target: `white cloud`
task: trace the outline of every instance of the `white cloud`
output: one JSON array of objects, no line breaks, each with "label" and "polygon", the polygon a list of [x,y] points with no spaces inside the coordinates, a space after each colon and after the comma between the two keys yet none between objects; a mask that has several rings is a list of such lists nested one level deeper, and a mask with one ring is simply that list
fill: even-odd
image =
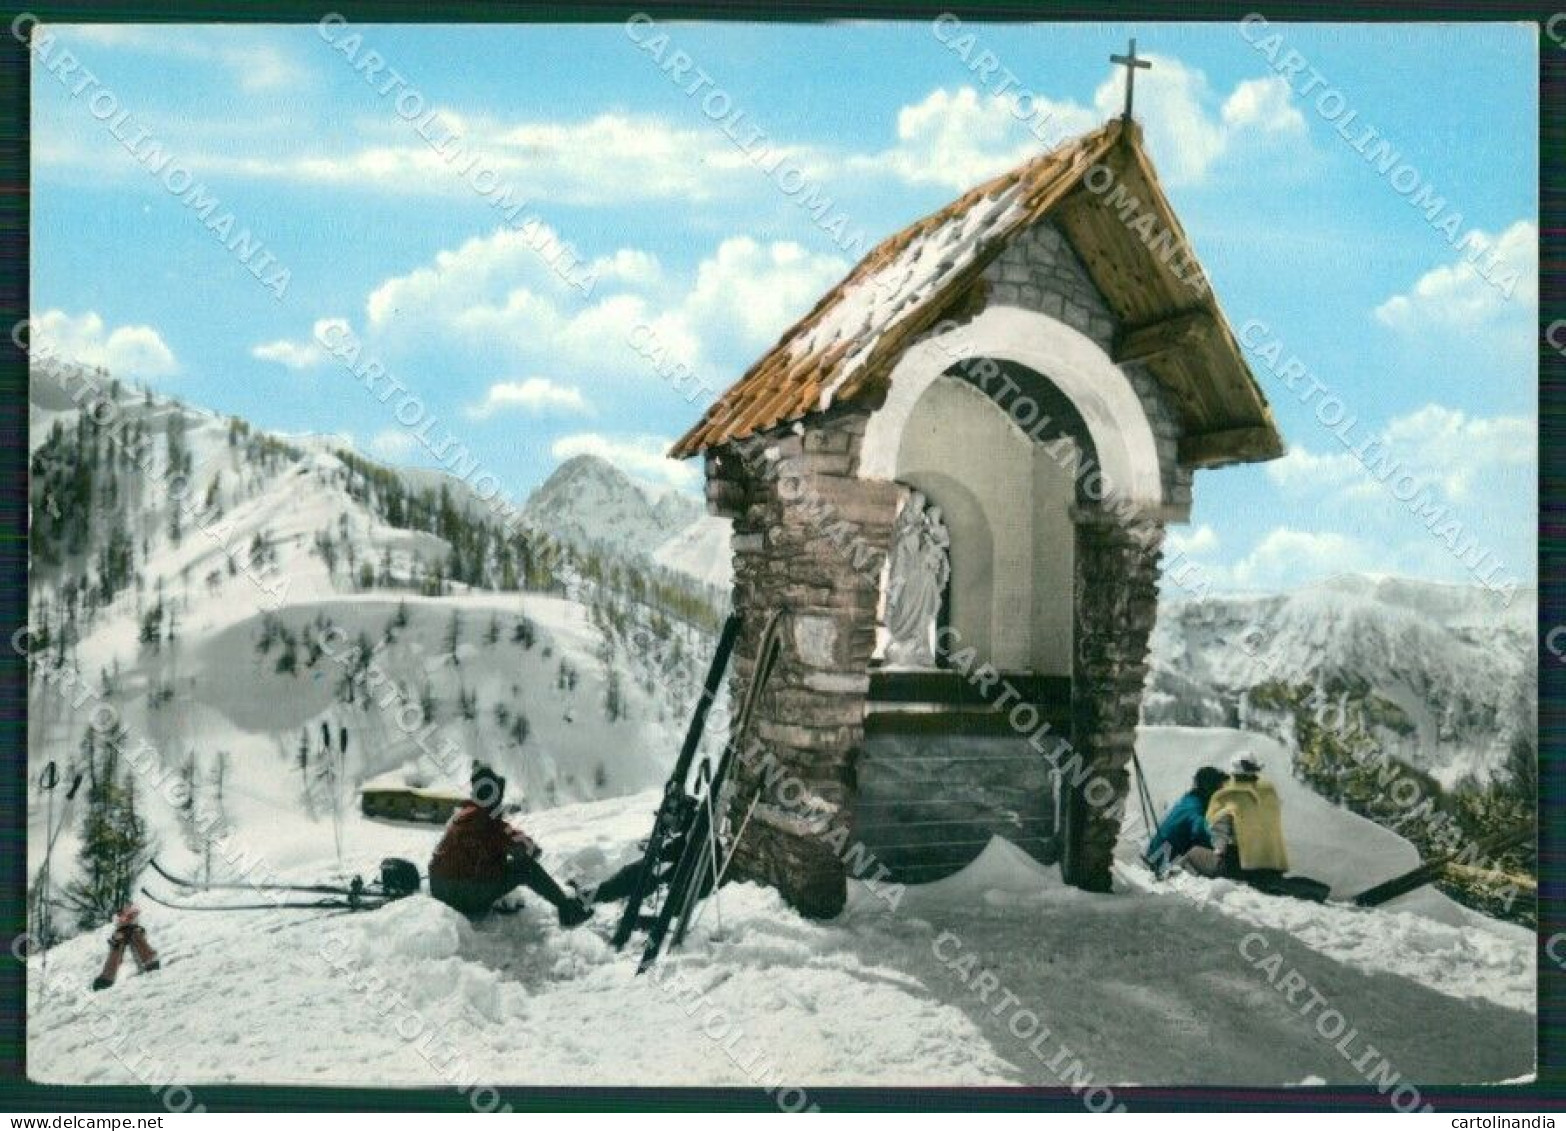
[{"label": "white cloud", "polygon": [[551,447],[551,454],[561,461],[583,454],[598,456],[632,475],[648,478],[682,488],[692,486],[699,474],[699,469],[688,462],[678,462],[665,457],[671,442],[668,438],[652,436],[611,436],[590,432],[569,435],[557,439]]},{"label": "white cloud", "polygon": [[1224,123],[1232,129],[1255,128],[1270,134],[1304,134],[1306,130],[1305,120],[1293,101],[1291,88],[1281,76],[1269,76],[1264,78],[1243,80],[1223,103],[1221,114]]},{"label": "white cloud", "polygon": [[1014,95],[983,95],[968,85],[952,90],[936,88],[920,102],[904,106],[897,112],[897,146],[870,157],[849,157],[850,169],[881,169],[914,183],[934,183],[961,190],[1006,170],[1039,153],[1060,140],[1091,128],[1098,120],[1092,112],[1073,101],[1054,102],[1040,97],[1033,105],[1019,103]]},{"label": "white cloud", "polygon": [[[848,157],[844,163],[850,172],[884,171],[914,183],[933,183],[964,190],[1120,113],[1124,102],[1124,71],[1116,67],[1095,90],[1091,108],[1069,99],[1053,100],[1040,95],[1030,104],[1011,94],[984,94],[970,86],[936,89],[919,102],[903,106],[898,112],[895,147],[869,156]],[[1172,185],[1200,181],[1219,158],[1242,142],[1305,136],[1305,123],[1287,83],[1277,76],[1243,80],[1223,99],[1213,90],[1204,73],[1170,56],[1154,55],[1152,69],[1139,74],[1136,114],[1161,172]]]},{"label": "white cloud", "polygon": [[[437,107],[426,134],[440,145],[429,144],[390,113],[369,115],[355,125],[352,147],[301,146],[297,129],[275,129],[239,148],[216,145],[199,131],[178,140],[187,160],[205,172],[382,193],[437,194],[475,199],[477,169],[496,194],[518,202],[543,200],[555,205],[615,205],[651,199],[703,202],[779,191],[777,169],[795,167],[827,196],[829,187],[869,175],[964,189],[1120,112],[1123,71],[1113,67],[1088,106],[1069,98],[989,93],[967,86],[937,88],[897,111],[892,146],[878,149],[873,141],[852,150],[765,136],[747,150],[707,124],[683,124],[655,115],[608,111],[580,121],[508,120]],[[1170,56],[1152,56],[1154,68],[1139,75],[1138,115],[1155,156],[1171,183],[1195,182],[1237,138],[1303,134],[1304,126],[1287,83],[1275,76],[1243,80],[1225,98],[1211,88],[1203,73]],[[299,81],[289,58],[267,47],[244,59],[229,59],[226,47],[202,43],[191,52],[240,65],[241,82],[282,90]],[[53,163],[101,162],[101,152],[52,143],[40,156]],[[166,49],[167,36],[135,34],[143,50]]]},{"label": "white cloud", "polygon": [[404,429],[386,429],[376,434],[369,443],[372,452],[386,459],[396,460],[408,457],[418,446],[418,441],[412,433]]},{"label": "white cloud", "polygon": [[1349,536],[1335,532],[1309,532],[1284,526],[1275,528],[1263,536],[1251,553],[1235,564],[1231,572],[1233,581],[1242,588],[1274,589],[1291,587],[1307,581],[1346,572],[1360,572],[1372,568],[1372,555],[1364,545]]},{"label": "white cloud", "polygon": [[31,345],[36,356],[50,355],[66,361],[105,368],[115,377],[130,379],[147,379],[171,376],[179,370],[174,354],[155,329],[146,325],[125,325],[108,330],[101,316],[92,310],[75,317],[59,309],[52,309],[30,320]]},{"label": "white cloud", "polygon": [[1323,490],[1340,487],[1355,482],[1358,475],[1363,473],[1363,467],[1350,452],[1341,450],[1322,453],[1315,452],[1296,442],[1290,445],[1282,457],[1266,464],[1264,470],[1269,479],[1278,486],[1299,490]]},{"label": "white cloud", "polygon": [[[1532,419],[1519,416],[1475,417],[1435,403],[1391,420],[1376,438],[1380,444],[1363,449],[1372,468],[1381,466],[1383,456],[1419,480],[1441,490],[1451,501],[1460,501],[1480,493],[1488,478],[1506,469],[1531,467],[1536,461],[1536,425]],[[1388,488],[1351,452],[1343,449],[1315,452],[1296,444],[1281,458],[1266,465],[1266,474],[1276,485],[1296,491],[1327,493],[1346,500],[1382,500],[1389,497]]]},{"label": "white cloud", "polygon": [[1496,236],[1475,229],[1466,235],[1467,243],[1452,263],[1439,266],[1423,274],[1406,293],[1393,296],[1374,309],[1375,318],[1383,324],[1406,334],[1470,334],[1493,331],[1512,337],[1526,334],[1529,351],[1537,304],[1538,234],[1535,224],[1521,219]]},{"label": "white cloud", "polygon": [[638,249],[623,248],[608,256],[600,257],[592,261],[588,272],[601,283],[620,282],[636,286],[649,287],[656,285],[664,279],[662,265],[654,254]]},{"label": "white cloud", "polygon": [[[1286,82],[1276,76],[1243,80],[1221,101],[1202,70],[1190,67],[1174,56],[1150,55],[1152,69],[1138,73],[1135,115],[1144,128],[1148,146],[1161,174],[1172,184],[1196,183],[1204,179],[1215,162],[1240,144],[1290,135],[1305,136],[1305,125]],[[1121,112],[1124,104],[1125,72],[1119,67],[1095,91],[1094,106],[1103,117]]]},{"label": "white cloud", "polygon": [[736,352],[753,352],[772,344],[789,325],[809,310],[824,292],[847,273],[850,264],[836,256],[812,254],[795,242],[777,242],[767,245],[745,236],[724,239],[713,256],[699,264],[695,286],[682,306],[687,323],[708,342],[723,336],[731,337]]},{"label": "white cloud", "polygon": [[[1138,74],[1135,115],[1144,128],[1148,145],[1161,171],[1173,184],[1199,181],[1228,144],[1224,123],[1209,111],[1216,98],[1203,71],[1187,67],[1175,57],[1149,54],[1152,69]],[[1124,106],[1125,71],[1117,67],[1095,92],[1094,103],[1102,118],[1120,113]]]},{"label": "white cloud", "polygon": [[558,294],[568,285],[549,265],[539,249],[551,247],[558,237],[545,225],[525,231],[501,226],[488,235],[469,238],[456,249],[438,251],[432,263],[386,280],[372,291],[365,304],[371,328],[384,328],[397,319],[450,318],[475,307],[504,304],[514,296],[530,296],[537,290]]},{"label": "white cloud", "polygon": [[699,266],[683,294],[678,280],[668,279],[654,256],[626,248],[598,261],[606,268],[588,306],[541,259],[528,235],[505,227],[438,253],[430,263],[381,282],[366,299],[367,333],[395,343],[428,343],[439,337],[467,347],[502,352],[510,363],[570,374],[586,382],[618,377],[645,381],[653,374],[650,362],[633,348],[632,341],[654,341],[669,358],[725,370],[746,364],[848,270],[848,262],[835,256],[812,254],[793,242],[763,244],[744,236],[727,239]]},{"label": "white cloud", "polygon": [[497,382],[489,386],[482,402],[468,407],[465,411],[470,419],[486,419],[498,412],[514,409],[533,414],[556,413],[589,415],[592,408],[577,388],[559,385],[544,377],[531,377],[521,381]]},{"label": "white cloud", "polygon": [[252,347],[251,354],[256,359],[273,362],[295,370],[303,370],[319,363],[321,356],[320,348],[313,342],[301,344],[287,339],[280,339]]},{"label": "white cloud", "polygon": [[1196,557],[1212,553],[1219,547],[1219,539],[1213,528],[1206,523],[1193,528],[1176,527],[1169,529],[1166,535],[1166,547],[1169,554],[1181,553],[1188,557]]},{"label": "white cloud", "polygon": [[348,329],[347,320],[340,318],[324,318],[316,321],[312,329],[312,339],[302,342],[289,339],[279,339],[251,347],[251,355],[260,360],[276,363],[292,370],[300,371],[320,365],[327,358],[323,343],[330,328]]},{"label": "white cloud", "polygon": [[84,39],[100,47],[127,50],[201,62],[215,62],[227,68],[242,90],[253,93],[294,89],[305,79],[306,72],[297,59],[273,44],[259,42],[254,32],[242,33],[244,42],[238,42],[229,29],[120,24],[75,25],[68,29],[70,36]]},{"label": "white cloud", "polygon": [[1385,437],[1399,457],[1442,485],[1447,495],[1456,501],[1469,497],[1472,486],[1490,470],[1507,467],[1531,467],[1536,463],[1537,430],[1533,420],[1517,416],[1485,418],[1467,416],[1463,412],[1432,404],[1390,422]]},{"label": "white cloud", "polygon": [[[707,202],[740,184],[765,185],[752,159],[716,130],[678,126],[656,116],[604,113],[582,122],[508,122],[441,109],[425,131],[435,144],[428,143],[388,112],[367,121],[358,129],[359,147],[299,151],[297,146],[265,156],[206,155],[202,166],[249,177],[397,193],[474,196],[479,187],[518,202],[545,200],[554,205],[618,205],[630,200],[663,199]],[[823,177],[830,157],[807,146],[780,145],[775,148],[816,179]]]}]

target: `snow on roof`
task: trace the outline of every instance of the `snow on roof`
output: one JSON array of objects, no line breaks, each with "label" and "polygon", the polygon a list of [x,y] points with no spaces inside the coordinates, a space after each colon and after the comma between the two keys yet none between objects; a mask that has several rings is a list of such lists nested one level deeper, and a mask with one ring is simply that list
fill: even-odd
[{"label": "snow on roof", "polygon": [[[684,458],[845,403],[876,398],[902,350],[958,302],[1011,239],[1070,197],[1075,211],[1103,211],[1098,194],[1078,189],[1088,171],[1118,153],[1119,172],[1138,191],[1173,243],[1194,258],[1141,150],[1138,128],[1116,119],[973,189],[941,209],[884,240],[707,410],[702,419],[671,448],[671,457]],[[1095,223],[1068,232],[1076,243],[1094,242],[1085,258],[1090,272],[1122,320],[1139,326],[1200,310],[1212,332],[1193,344],[1186,359],[1149,362],[1149,368],[1170,387],[1192,436],[1212,441],[1191,451],[1194,466],[1276,457],[1283,449],[1266,403],[1211,295],[1195,293],[1169,281],[1147,244],[1128,234],[1117,216],[1113,231]]]},{"label": "snow on roof", "polygon": [[828,409],[837,391],[871,358],[883,330],[939,293],[947,282],[974,262],[985,238],[1004,228],[1020,214],[1021,184],[1013,184],[994,196],[981,199],[964,212],[950,217],[933,229],[917,234],[880,269],[844,288],[837,302],[807,331],[788,345],[790,356],[797,359],[825,353],[844,340],[854,344],[843,357],[832,380],[821,389],[818,409]]}]

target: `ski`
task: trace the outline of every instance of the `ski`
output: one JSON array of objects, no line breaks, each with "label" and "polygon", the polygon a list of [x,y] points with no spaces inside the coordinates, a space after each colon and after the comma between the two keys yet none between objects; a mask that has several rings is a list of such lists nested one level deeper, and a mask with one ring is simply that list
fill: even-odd
[{"label": "ski", "polygon": [[367,901],[352,901],[337,899],[325,899],[317,901],[301,901],[270,903],[215,905],[203,905],[183,904],[162,898],[143,887],[140,893],[152,902],[173,910],[204,912],[270,910],[321,910],[368,911],[378,909],[392,901],[384,898]]},{"label": "ski", "polygon": [[193,891],[210,890],[260,891],[269,890],[340,896],[346,898],[357,898],[365,896],[383,897],[376,884],[367,885],[358,879],[347,885],[307,885],[265,882],[248,883],[234,882],[202,881],[170,873],[154,858],[150,863],[151,868],[165,879],[182,888]]},{"label": "ski", "polygon": [[[1353,898],[1353,903],[1360,907],[1376,907],[1433,882],[1440,877],[1446,865],[1458,859],[1460,853],[1452,852],[1436,856],[1399,875],[1358,893]],[[1480,858],[1492,856],[1530,838],[1532,834],[1530,830],[1508,830],[1498,835],[1479,842],[1474,847],[1473,855]]]},{"label": "ski", "polygon": [[[638,973],[645,972],[657,961],[671,927],[678,923],[677,938],[682,938],[694,908],[713,887],[707,870],[711,861],[706,840],[717,832],[713,826],[714,806],[698,804],[684,836],[681,853],[668,884],[667,893],[655,922],[649,930]],[[707,778],[707,796],[715,802],[721,793],[734,760],[748,738],[752,717],[782,650],[783,610],[775,610],[764,625],[750,682],[727,742],[714,768],[704,765],[698,776]]]},{"label": "ski", "polygon": [[661,884],[661,879],[668,871],[663,866],[665,853],[672,849],[683,855],[683,845],[677,844],[680,830],[690,824],[692,803],[686,789],[689,768],[703,733],[707,716],[719,690],[742,624],[742,617],[736,613],[729,616],[725,622],[690,723],[675,765],[670,775],[645,848],[642,865],[612,940],[616,949],[622,948],[642,920],[641,905]]}]

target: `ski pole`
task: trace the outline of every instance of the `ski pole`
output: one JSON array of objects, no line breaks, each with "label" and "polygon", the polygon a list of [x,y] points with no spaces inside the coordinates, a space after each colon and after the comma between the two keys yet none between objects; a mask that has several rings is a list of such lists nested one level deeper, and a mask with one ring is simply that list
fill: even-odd
[{"label": "ski pole", "polygon": [[[706,794],[706,803],[708,811],[709,843],[712,871],[715,878],[719,870],[719,859],[717,839],[717,829],[713,795],[714,789],[710,782]],[[721,935],[722,931],[721,905],[717,888],[715,883],[710,897],[715,906],[715,914],[717,918],[717,933]]]},{"label": "ski pole", "polygon": [[[722,862],[721,867],[717,869],[713,883],[713,892],[715,897],[737,853],[740,841],[760,800],[759,790],[752,799],[736,832],[732,846]],[[695,916],[689,926],[692,931],[698,926],[704,911],[705,904],[697,908]]]},{"label": "ski pole", "polygon": [[[45,862],[40,871],[39,887],[42,912],[40,916],[40,940],[47,943],[52,918],[53,900],[49,898],[49,889],[52,885],[52,854],[59,836],[68,822],[72,805],[84,778],[84,772],[78,770],[67,790],[66,796],[57,821],[46,815],[46,841]],[[57,782],[57,774],[49,774],[55,768],[52,761],[45,772],[50,784],[46,787],[49,792],[49,809],[53,804],[53,791]],[[43,970],[47,971],[47,946],[43,946]]]},{"label": "ski pole", "polygon": [[1139,801],[1143,814],[1144,825],[1147,829],[1149,846],[1156,831],[1156,811],[1139,757],[1133,747],[1131,757],[1137,780]]},{"label": "ski pole", "polygon": [[47,941],[49,937],[50,919],[49,888],[52,880],[51,867],[54,838],[54,791],[58,781],[57,764],[52,760],[44,768],[40,781],[46,797],[46,846],[45,855],[38,882],[39,894],[39,906],[38,919],[39,941],[43,949],[41,963],[44,973],[47,974]]}]

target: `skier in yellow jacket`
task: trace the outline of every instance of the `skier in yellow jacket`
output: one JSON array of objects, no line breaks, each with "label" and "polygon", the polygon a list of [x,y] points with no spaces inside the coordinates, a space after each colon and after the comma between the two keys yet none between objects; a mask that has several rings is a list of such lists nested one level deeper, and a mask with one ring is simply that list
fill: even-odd
[{"label": "skier in yellow jacket", "polygon": [[1231,763],[1229,780],[1210,798],[1206,814],[1212,845],[1210,849],[1194,848],[1185,856],[1186,865],[1199,874],[1266,883],[1276,881],[1289,867],[1282,827],[1280,802],[1274,786],[1260,776],[1261,766],[1250,754],[1240,754]]}]

